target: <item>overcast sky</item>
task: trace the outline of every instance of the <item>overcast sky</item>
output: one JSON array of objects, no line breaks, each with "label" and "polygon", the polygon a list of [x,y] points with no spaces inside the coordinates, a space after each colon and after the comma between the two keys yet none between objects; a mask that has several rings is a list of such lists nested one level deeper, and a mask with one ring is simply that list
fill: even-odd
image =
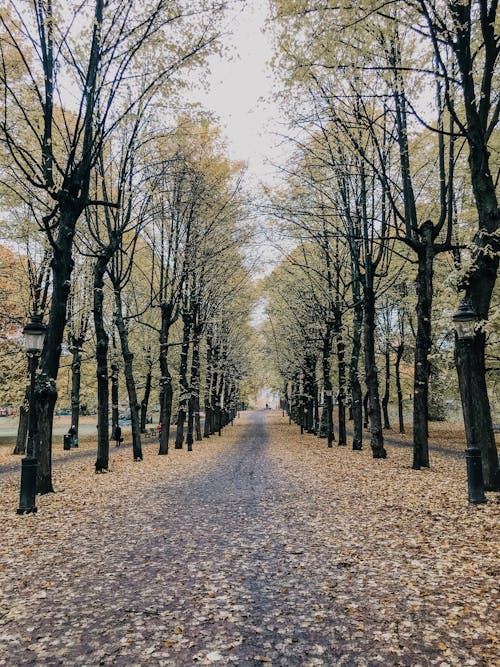
[{"label": "overcast sky", "polygon": [[[263,32],[267,14],[267,0],[248,0],[229,12],[226,22],[228,33],[222,40],[226,49],[221,56],[215,56],[209,59],[211,73],[208,79],[208,90],[196,89],[191,92],[192,101],[200,103],[204,108],[218,116],[220,126],[227,141],[229,157],[246,162],[248,166],[246,184],[252,188],[261,183],[272,185],[277,182],[275,165],[286,160],[286,149],[280,145],[278,133],[283,131],[284,116],[273,99],[273,91],[276,87],[269,63],[273,55],[272,36]],[[279,254],[268,238],[269,226],[266,218],[256,220],[257,232],[251,247],[246,250],[254,277],[261,277],[270,272],[278,260]],[[264,304],[259,304],[254,315],[254,323],[262,321]]]},{"label": "overcast sky", "polygon": [[224,37],[224,43],[229,49],[229,59],[227,53],[210,59],[209,91],[198,89],[191,94],[194,101],[198,101],[207,109],[215,113],[220,118],[220,125],[227,139],[230,156],[234,159],[247,161],[252,181],[262,179],[267,181],[272,168],[265,165],[266,157],[277,159],[277,140],[273,133],[277,128],[281,119],[279,109],[272,101],[273,81],[268,63],[272,56],[272,37],[261,32],[266,18],[267,0],[252,0],[230,11],[227,22],[231,34]]}]

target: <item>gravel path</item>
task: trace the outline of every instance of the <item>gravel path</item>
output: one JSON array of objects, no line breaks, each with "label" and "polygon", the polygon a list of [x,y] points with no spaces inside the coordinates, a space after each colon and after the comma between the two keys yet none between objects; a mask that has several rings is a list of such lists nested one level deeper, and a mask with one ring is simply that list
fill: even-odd
[{"label": "gravel path", "polygon": [[[366,523],[356,510],[356,489],[349,496],[349,483],[338,496],[316,460],[329,454],[315,447],[300,450],[306,459],[297,459],[298,445],[278,440],[271,442],[264,413],[246,414],[245,424],[235,427],[236,443],[216,438],[200,444],[192,455],[183,452],[162,460],[143,479],[139,463],[127,477],[93,476],[102,484],[114,483],[115,495],[94,490],[92,497],[58,493],[36,516],[23,518],[27,530],[9,545],[11,558],[0,567],[0,665],[114,665],[130,667],[136,665],[313,665],[369,667],[373,665],[489,665],[471,658],[470,646],[454,651],[459,663],[445,661],[427,609],[409,606],[406,593],[400,600],[391,588],[394,578],[382,553],[381,570],[390,582],[380,591],[379,572],[370,560],[381,560],[359,532]],[[426,617],[429,624],[429,637],[421,624]],[[12,524],[20,518],[7,517]]]},{"label": "gravel path", "polygon": [[[96,456],[95,448],[90,450],[86,449],[81,449],[78,451],[72,448],[71,453],[55,453],[53,457],[53,465],[59,465],[67,461],[71,458],[91,458]],[[432,442],[429,443],[430,455],[437,453],[460,460],[465,459],[465,451],[458,451],[441,446]],[[385,445],[392,445],[399,448],[407,449],[413,447],[412,441],[385,435],[384,438]],[[20,459],[14,463],[0,464],[0,479],[4,476],[20,471]],[[150,436],[142,435],[142,446],[149,445],[153,442],[157,442],[157,436]],[[366,430],[364,437],[363,447],[369,448],[369,434]],[[172,448],[175,437],[175,431],[170,431],[170,441]],[[129,441],[124,443],[121,447],[131,449],[133,444]],[[60,445],[58,442],[54,447],[54,451],[57,452]],[[349,436],[353,435],[352,429],[348,429],[347,432]],[[110,440],[110,451],[114,445],[112,440]],[[127,434],[127,440],[130,440],[130,434]]]}]

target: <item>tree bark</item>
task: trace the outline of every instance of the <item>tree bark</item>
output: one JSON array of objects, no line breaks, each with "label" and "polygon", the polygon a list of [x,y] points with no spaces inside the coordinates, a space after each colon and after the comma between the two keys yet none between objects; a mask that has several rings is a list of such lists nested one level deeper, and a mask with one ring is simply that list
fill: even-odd
[{"label": "tree bark", "polygon": [[172,318],[173,308],[171,304],[162,304],[161,311],[162,319],[160,335],[159,358],[161,376],[160,383],[160,422],[162,426],[160,434],[159,455],[168,455],[169,447],[169,437],[173,397],[172,379],[169,371],[168,360],[168,345],[170,328],[173,323]]},{"label": "tree bark", "polygon": [[84,207],[71,196],[80,192],[80,185],[76,183],[68,183],[68,195],[61,197],[58,236],[53,250],[52,267],[52,293],[49,318],[45,342],[40,361],[40,371],[37,375],[35,398],[35,408],[38,427],[37,468],[37,493],[44,494],[53,492],[52,475],[52,434],[54,410],[57,399],[56,379],[58,375],[70,287],[71,276],[74,264],[72,257],[72,249],[76,223]]},{"label": "tree bark", "polygon": [[148,356],[146,361],[147,365],[147,370],[144,391],[143,398],[141,402],[140,425],[141,433],[146,433],[147,413],[152,385],[152,369],[153,363],[150,355],[152,350],[148,349]]},{"label": "tree bark", "polygon": [[428,432],[428,399],[430,371],[429,355],[432,343],[431,326],[433,290],[433,267],[435,252],[432,237],[432,231],[433,227],[431,221],[426,221],[421,228],[422,241],[418,249],[418,269],[416,282],[417,298],[417,330],[415,342],[414,373],[413,435],[413,461],[412,468],[418,470],[422,467],[429,467]]},{"label": "tree bark", "polygon": [[389,343],[387,340],[384,351],[385,371],[385,377],[384,394],[382,400],[382,405],[384,425],[384,429],[391,429],[388,407],[390,398],[390,348]]},{"label": "tree bark", "polygon": [[134,461],[139,461],[143,459],[141,442],[139,412],[139,407],[135,380],[133,372],[133,354],[130,349],[128,337],[128,332],[123,317],[123,308],[120,290],[115,287],[115,303],[116,307],[115,320],[120,340],[122,355],[124,362],[124,373],[128,395],[131,419],[133,454]]},{"label": "tree bark", "polygon": [[213,341],[211,336],[207,334],[206,339],[207,352],[206,353],[206,369],[205,386],[204,399],[205,419],[203,437],[208,438],[213,432],[213,414],[212,410],[211,399],[213,376],[212,359],[213,355],[212,348]]},{"label": "tree bark", "polygon": [[13,451],[13,455],[21,455],[25,454],[28,434],[29,401],[29,396],[30,390],[28,385],[26,390],[24,399],[19,408],[19,420],[15,447]]},{"label": "tree bark", "polygon": [[382,419],[379,395],[378,374],[376,362],[374,334],[375,330],[375,296],[371,286],[364,284],[364,324],[363,322],[366,385],[368,393],[368,414],[370,422],[371,442],[370,441],[373,458],[377,458],[385,459],[387,455],[384,445],[382,430]]},{"label": "tree bark", "polygon": [[322,354],[322,367],[324,394],[324,401],[325,405],[324,414],[326,430],[327,446],[331,449],[334,438],[333,413],[333,390],[331,378],[331,364],[330,359],[332,344],[332,326],[331,322],[327,322],[323,339]]},{"label": "tree bark", "polygon": [[345,351],[345,346],[342,334],[342,315],[339,305],[335,309],[335,330],[337,354],[337,364],[339,385],[338,394],[338,446],[347,446],[345,392],[346,374]]},{"label": "tree bark", "polygon": [[113,360],[110,366],[111,371],[110,375],[111,383],[111,431],[113,434],[119,424],[119,367],[115,360]]},{"label": "tree bark", "polygon": [[200,348],[201,328],[196,324],[193,329],[193,346],[192,353],[191,376],[190,384],[191,386],[191,391],[192,409],[194,424],[194,436],[197,441],[201,441],[202,437],[200,415]]},{"label": "tree bark", "polygon": [[395,372],[396,390],[397,393],[398,409],[399,433],[403,434],[405,433],[404,424],[403,401],[403,393],[401,383],[401,377],[400,366],[401,362],[404,352],[404,343],[402,342],[396,348]]},{"label": "tree bark", "polygon": [[94,325],[96,337],[97,389],[97,457],[95,465],[96,472],[102,472],[108,470],[109,464],[109,387],[108,358],[109,338],[104,325],[104,277],[108,260],[107,255],[98,259],[94,271],[94,298],[93,307]]},{"label": "tree bark", "polygon": [[368,429],[369,425],[369,393],[370,392],[366,391],[363,397],[363,425],[364,429]]},{"label": "tree bark", "polygon": [[190,388],[187,381],[188,365],[188,361],[190,346],[190,340],[192,325],[192,313],[185,309],[182,315],[183,323],[183,337],[180,356],[179,379],[179,385],[180,391],[175,444],[175,449],[182,449],[184,440],[184,426],[187,414],[190,394]]},{"label": "tree bark", "polygon": [[363,398],[361,384],[359,378],[359,360],[361,352],[362,329],[363,315],[363,306],[360,294],[359,283],[355,278],[353,284],[353,297],[354,303],[353,322],[352,349],[349,367],[349,378],[353,424],[353,438],[352,449],[359,452],[362,448],[363,434]]},{"label": "tree bark", "polygon": [[314,433],[314,399],[315,377],[315,373],[316,359],[311,355],[307,355],[305,362],[305,380],[304,384],[305,402],[305,419],[304,427],[307,433]]},{"label": "tree bark", "polygon": [[82,360],[81,349],[83,344],[83,340],[74,340],[72,348],[72,362],[71,367],[72,375],[71,398],[71,424],[76,430],[74,437],[78,440],[79,419],[80,413],[80,399],[81,377],[81,358]]}]

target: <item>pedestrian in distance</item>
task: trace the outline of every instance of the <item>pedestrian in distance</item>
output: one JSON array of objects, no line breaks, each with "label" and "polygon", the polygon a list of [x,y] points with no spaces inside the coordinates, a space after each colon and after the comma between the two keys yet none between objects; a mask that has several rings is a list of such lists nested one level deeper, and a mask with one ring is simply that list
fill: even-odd
[{"label": "pedestrian in distance", "polygon": [[76,428],[74,424],[72,424],[69,429],[68,431],[68,435],[70,438],[71,446],[74,447],[78,447],[78,443],[77,432]]},{"label": "pedestrian in distance", "polygon": [[121,428],[118,424],[115,428],[113,438],[115,441],[115,446],[118,447],[123,441]]}]

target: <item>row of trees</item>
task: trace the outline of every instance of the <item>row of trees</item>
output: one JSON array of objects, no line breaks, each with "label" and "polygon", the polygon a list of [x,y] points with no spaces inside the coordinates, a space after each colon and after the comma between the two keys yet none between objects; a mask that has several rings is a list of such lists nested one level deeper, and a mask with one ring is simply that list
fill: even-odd
[{"label": "row of trees", "polygon": [[[495,29],[497,2],[340,3],[334,7],[322,2],[275,0],[276,63],[285,80],[295,143],[293,163],[287,170],[284,187],[270,195],[269,212],[278,222],[291,250],[269,281],[269,347],[277,340],[287,343],[275,346],[278,369],[287,388],[287,399],[296,404],[302,424],[311,431],[314,427],[318,377],[324,391],[326,431],[331,445],[333,396],[331,358],[335,347],[339,435],[339,444],[346,443],[345,412],[347,399],[354,419],[354,449],[361,447],[363,394],[360,375],[364,380],[373,456],[384,459],[383,425],[389,422],[387,413],[389,366],[394,358],[400,417],[402,412],[400,367],[410,331],[413,354],[413,468],[428,467],[429,390],[432,354],[440,347],[451,347],[451,319],[462,289],[479,318],[473,346],[456,339],[455,350],[468,442],[475,424],[475,440],[481,447],[486,488],[499,489],[500,479],[487,386],[487,357],[495,364],[494,320],[489,319],[499,259],[498,233],[500,218],[497,196],[499,91],[497,65],[500,45]],[[447,332],[436,326],[435,271],[445,276],[449,302],[439,311],[448,317]],[[385,389],[381,397],[377,353],[384,355]]]},{"label": "row of trees", "polygon": [[[246,206],[240,185],[241,166],[228,161],[216,129],[196,114],[178,114],[185,74],[215,49],[225,2],[95,0],[91,3],[10,2],[1,15],[0,83],[4,102],[1,121],[3,224],[5,238],[25,248],[30,268],[30,310],[46,316],[47,333],[36,384],[37,452],[39,493],[51,492],[52,428],[61,355],[69,351],[72,361],[72,422],[78,430],[82,360],[95,353],[97,369],[97,471],[107,470],[109,457],[110,379],[112,425],[118,421],[118,373],[121,367],[130,407],[134,459],[142,459],[141,439],[154,381],[158,379],[161,431],[160,454],[167,454],[170,426],[175,409],[178,415],[175,447],[182,447],[187,427],[187,446],[202,435],[199,413],[202,394],[206,411],[205,436],[219,430],[235,414],[239,381],[244,369],[249,277],[238,248],[245,242],[241,228]],[[136,351],[143,357],[144,393],[139,400]],[[175,381],[170,367],[180,350]],[[121,350],[121,363],[112,355],[109,347]]]}]

